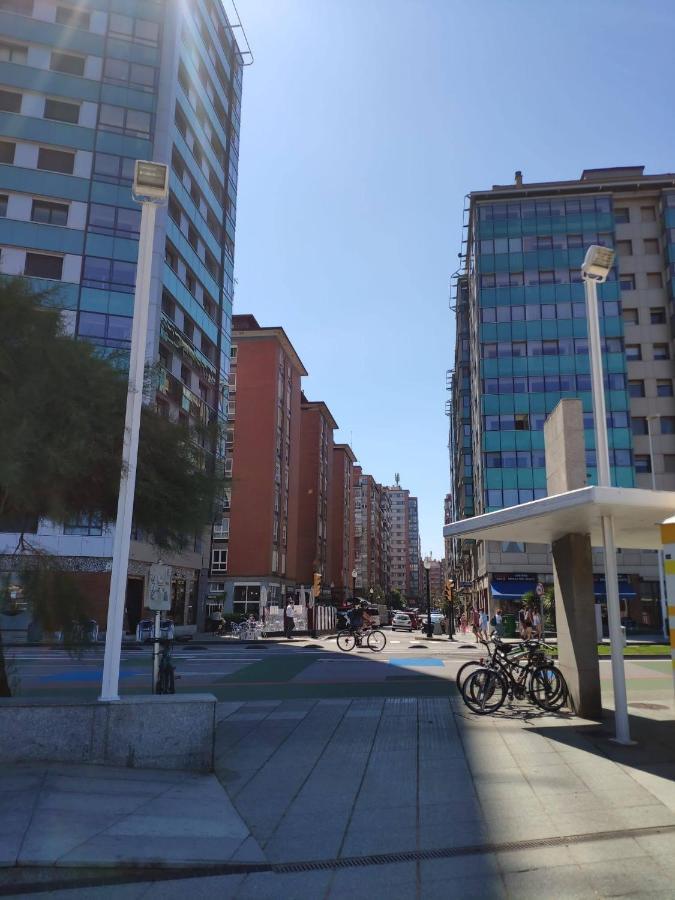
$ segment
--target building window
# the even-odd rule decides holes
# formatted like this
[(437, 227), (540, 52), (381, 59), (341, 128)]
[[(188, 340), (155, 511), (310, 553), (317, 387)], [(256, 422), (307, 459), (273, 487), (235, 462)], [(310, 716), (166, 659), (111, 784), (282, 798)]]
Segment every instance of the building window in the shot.
[(663, 283), (662, 282), (662, 276), (660, 272), (656, 272), (654, 273), (647, 273), (647, 288), (652, 289), (661, 288)]
[(99, 115), (99, 127), (104, 130), (145, 138), (150, 137), (151, 119), (150, 113), (129, 108), (107, 104), (101, 104)]
[(22, 95), (19, 93), (0, 89), (0, 110), (15, 113), (19, 113), (21, 109)]
[(52, 51), (50, 63), (50, 69), (62, 73), (80, 76), (84, 75), (85, 63), (85, 57), (77, 56), (59, 51)]
[(57, 121), (73, 124), (77, 124), (79, 119), (80, 105), (53, 99), (46, 99), (44, 110), (44, 118)]
[(666, 343), (655, 343), (653, 346), (653, 360), (667, 360), (670, 358), (669, 349), (669, 345)]
[(139, 235), (141, 214), (140, 210), (123, 207), (117, 207), (100, 204), (91, 204), (89, 216), (89, 231), (98, 233), (135, 239)]
[(63, 264), (63, 256), (30, 252), (27, 252), (24, 270), (24, 275), (57, 280), (61, 280)]
[(15, 143), (6, 141), (0, 141), (0, 163), (5, 164), (13, 164), (14, 160), (16, 146)]
[(33, 0), (1, 0), (0, 5), (0, 9), (5, 12), (9, 12), (27, 16), (32, 16), (33, 10)]
[(8, 199), (8, 195), (0, 195), (0, 217), (6, 217), (7, 213)]
[(118, 14), (109, 14), (109, 33), (137, 42), (153, 46), (157, 44), (159, 37), (159, 27), (158, 23), (153, 22), (141, 19), (135, 19), (129, 16)]
[(667, 435), (675, 434), (675, 416), (660, 416), (660, 433), (663, 434), (669, 434)]
[(654, 255), (659, 254), (659, 243), (658, 239), (643, 239), (644, 253), (647, 254)]
[(224, 473), (226, 477), (231, 477), (233, 472), (233, 457), (230, 456), (225, 459), (224, 466)]
[(0, 42), (0, 61), (6, 61), (24, 65), (27, 61), (27, 47), (13, 44), (8, 44), (4, 42)]
[(131, 340), (132, 319), (130, 317), (88, 312), (80, 312), (78, 327), (78, 335), (86, 338), (95, 343), (103, 343), (109, 346), (116, 346), (124, 349), (129, 347)]
[(228, 381), (229, 389), (232, 393), (236, 391), (236, 382), (237, 376), (235, 371), (231, 371), (228, 376)]
[(614, 209), (614, 218), (616, 224), (625, 224), (630, 222), (629, 208), (619, 208), (618, 207)]
[(97, 288), (106, 288), (128, 293), (133, 293), (136, 275), (136, 264), (125, 261), (107, 258), (91, 257), (85, 257), (82, 278), (82, 285)]
[[(656, 389), (657, 397), (669, 397), (673, 396), (673, 384), (671, 379), (656, 379)], [(644, 392), (643, 394), (640, 396), (644, 396)]]
[(228, 417), (234, 417), (236, 413), (236, 402), (233, 400), (228, 401), (227, 408), (227, 413)]
[(152, 90), (155, 82), (155, 71), (153, 67), (116, 58), (108, 57), (105, 62), (104, 71), (104, 81), (139, 87), (145, 90)]
[(248, 585), (235, 585), (233, 595), (233, 612), (239, 615), (250, 615), (251, 613), (257, 616), (260, 612), (260, 584), (250, 584)]
[(635, 290), (635, 274), (622, 274), (619, 279), (621, 291)]
[(636, 361), (642, 359), (641, 346), (639, 345), (626, 345), (625, 350), (626, 359), (629, 361)]
[(101, 517), (94, 515), (81, 515), (76, 519), (72, 520), (64, 525), (63, 534), (68, 535), (101, 536), (103, 530)]
[(93, 170), (97, 180), (113, 183), (132, 183), (134, 174), (135, 159), (128, 157), (123, 157), (111, 154), (96, 153), (94, 160), (94, 166)]
[(675, 472), (675, 454), (664, 454), (663, 458), (664, 464), (664, 472), (670, 474)]
[(645, 223), (648, 222), (654, 222), (656, 218), (655, 213), (655, 207), (651, 206), (644, 206), (640, 208), (641, 222)]
[(648, 434), (648, 423), (646, 417), (631, 417), (631, 424), (632, 434), (638, 436)]
[(67, 174), (72, 174), (74, 169), (75, 153), (64, 151), (45, 148), (40, 148), (38, 154), (37, 168), (43, 170), (52, 171)]
[(81, 8), (58, 5), (56, 9), (56, 15), (55, 20), (57, 23), (86, 30), (90, 29), (90, 12)]
[(616, 249), (617, 253), (621, 256), (632, 256), (633, 253), (632, 242), (631, 240), (620, 240), (616, 242)]
[(641, 474), (650, 473), (652, 470), (650, 456), (645, 454), (635, 454), (634, 459), (634, 464), (636, 473)]
[(211, 554), (211, 572), (227, 572), (228, 548), (213, 548)]
[(630, 397), (636, 398), (645, 396), (645, 386), (643, 380), (628, 380), (628, 392)]
[(624, 324), (638, 324), (638, 308), (628, 308), (624, 307), (622, 311), (622, 315)]
[(31, 220), (35, 222), (46, 224), (59, 225), (63, 226), (67, 225), (69, 208), (67, 204), (56, 203), (39, 200), (33, 200), (31, 215)]
[(230, 527), (230, 520), (228, 518), (220, 520), (220, 522), (213, 525), (213, 537), (217, 539), (221, 539), (225, 540), (229, 539)]

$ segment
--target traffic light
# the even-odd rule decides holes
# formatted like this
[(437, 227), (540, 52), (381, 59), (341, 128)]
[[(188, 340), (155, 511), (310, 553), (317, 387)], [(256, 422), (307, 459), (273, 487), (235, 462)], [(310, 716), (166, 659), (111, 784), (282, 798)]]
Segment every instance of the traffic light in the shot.
[(312, 592), (314, 597), (317, 598), (320, 596), (322, 588), (322, 578), (321, 573), (315, 572), (313, 576), (313, 583)]
[(452, 602), (453, 583), (451, 579), (447, 579), (445, 583), (444, 594), (444, 598), (447, 603)]

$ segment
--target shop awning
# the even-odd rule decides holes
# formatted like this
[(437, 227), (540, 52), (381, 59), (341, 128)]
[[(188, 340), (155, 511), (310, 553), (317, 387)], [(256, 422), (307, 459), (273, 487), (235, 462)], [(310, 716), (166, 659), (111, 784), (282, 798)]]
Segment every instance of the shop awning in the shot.
[(495, 600), (518, 600), (522, 599), (523, 595), (528, 592), (534, 592), (537, 582), (534, 580), (525, 580), (521, 581), (493, 579), (491, 585), (492, 594)]

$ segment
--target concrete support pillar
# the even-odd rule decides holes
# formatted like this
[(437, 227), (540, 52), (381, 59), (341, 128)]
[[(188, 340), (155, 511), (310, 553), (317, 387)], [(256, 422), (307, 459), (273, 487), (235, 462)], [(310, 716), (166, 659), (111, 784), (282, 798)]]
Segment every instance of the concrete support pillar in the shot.
[(595, 617), (591, 546), (588, 534), (567, 534), (552, 544), (559, 665), (568, 684), (574, 709), (578, 715), (588, 718), (597, 718), (601, 716), (601, 700)]
[[(578, 715), (589, 718), (598, 718), (602, 713), (596, 631), (592, 560), (589, 534), (570, 533), (557, 540), (552, 547), (559, 664), (569, 686), (574, 710)], [(586, 483), (586, 468), (582, 405), (579, 399), (565, 399), (560, 401), (545, 422), (544, 431), (548, 495), (552, 495), (584, 487)]]

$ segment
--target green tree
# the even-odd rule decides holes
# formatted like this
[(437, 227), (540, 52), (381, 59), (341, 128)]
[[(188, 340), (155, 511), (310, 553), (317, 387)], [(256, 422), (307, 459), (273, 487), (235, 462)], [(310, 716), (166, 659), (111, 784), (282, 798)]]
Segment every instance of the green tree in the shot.
[[(55, 585), (61, 576), (76, 596), (69, 576), (59, 573), (58, 562), (36, 552), (25, 535), (34, 532), (40, 518), (62, 523), (86, 516), (100, 517), (104, 523), (115, 519), (119, 484), (127, 384), (127, 374), (119, 359), (105, 359), (90, 342), (73, 340), (63, 329), (61, 314), (52, 295), (33, 293), (22, 279), (0, 280), (0, 421), (3, 430), (0, 445), (0, 531), (18, 531), (20, 541), (10, 559), (3, 560), (3, 570), (19, 572), (35, 612), (63, 625), (77, 617), (71, 603), (61, 603), (64, 592)], [(218, 438), (215, 426), (192, 429), (164, 418), (149, 404), (142, 411), (133, 521), (157, 547), (180, 549), (212, 519), (215, 496), (223, 486), (209, 461), (209, 449)], [(0, 645), (0, 671), (4, 667)], [(0, 673), (0, 694), (4, 686)]]
[(400, 589), (393, 589), (390, 593), (390, 606), (394, 609), (402, 609), (404, 606), (404, 596)]

